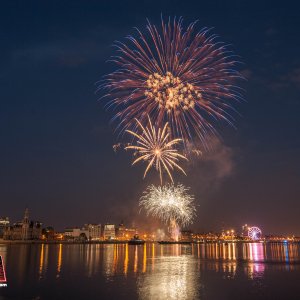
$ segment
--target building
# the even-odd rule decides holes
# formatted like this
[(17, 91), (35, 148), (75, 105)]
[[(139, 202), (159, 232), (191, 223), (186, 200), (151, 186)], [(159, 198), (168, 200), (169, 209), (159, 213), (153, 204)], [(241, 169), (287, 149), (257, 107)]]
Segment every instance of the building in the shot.
[(87, 236), (88, 240), (94, 241), (102, 239), (101, 238), (101, 224), (85, 224), (82, 230), (87, 233)]
[(191, 230), (183, 230), (181, 231), (180, 240), (183, 241), (191, 242), (193, 238), (193, 234)]
[(192, 234), (192, 237), (194, 241), (198, 241), (205, 242), (203, 241), (211, 242), (215, 242), (221, 239), (221, 237), (220, 235), (216, 233), (209, 232), (207, 233), (198, 233)]
[(104, 240), (108, 240), (115, 239), (116, 237), (116, 232), (115, 225), (113, 224), (106, 224), (104, 225), (103, 236)]
[(64, 234), (64, 235), (66, 239), (74, 239), (79, 238), (80, 234), (82, 233), (80, 228), (76, 227), (74, 228), (66, 228)]
[(87, 230), (82, 229), (75, 227), (77, 228), (66, 228), (64, 233), (64, 237), (66, 240), (77, 241), (83, 242), (88, 240), (88, 234), (89, 234)]
[(30, 224), (29, 217), (29, 211), (27, 207), (25, 210), (22, 226), (22, 240), (28, 240), (29, 238), (29, 222)]
[(23, 239), (22, 234), (22, 227), (23, 223), (21, 222), (16, 222), (11, 226), (7, 227), (4, 232), (3, 239), (8, 240), (21, 240)]
[(54, 240), (55, 238), (55, 232), (53, 227), (49, 226), (47, 227), (42, 229), (42, 239), (47, 240)]
[(3, 238), (5, 229), (9, 226), (9, 218), (7, 217), (4, 217), (0, 218), (0, 238)]
[(135, 228), (126, 228), (122, 221), (116, 229), (116, 238), (119, 240), (128, 240), (133, 238), (137, 233), (137, 229)]
[(30, 221), (29, 216), (29, 211), (27, 207), (25, 210), (23, 221), (15, 223), (11, 226), (6, 227), (4, 233), (3, 238), (7, 240), (36, 240), (41, 238), (42, 234), (42, 223), (37, 221)]
[(248, 234), (249, 226), (246, 224), (242, 226), (242, 236), (243, 238), (247, 238), (248, 236)]
[(84, 224), (84, 225), (81, 229), (77, 227), (71, 228), (66, 228), (64, 234), (65, 239), (74, 240), (86, 240), (93, 241), (100, 240), (101, 238), (101, 224)]
[(237, 239), (237, 237), (236, 233), (234, 229), (230, 229), (226, 230), (223, 229), (220, 237), (219, 238), (219, 239), (228, 241), (232, 241), (236, 239)]

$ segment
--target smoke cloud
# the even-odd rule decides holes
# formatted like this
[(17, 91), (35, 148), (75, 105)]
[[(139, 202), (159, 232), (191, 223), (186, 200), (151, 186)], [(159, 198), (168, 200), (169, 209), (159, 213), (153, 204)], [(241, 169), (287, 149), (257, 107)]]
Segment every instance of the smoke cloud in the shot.
[(199, 155), (195, 159), (191, 161), (187, 171), (188, 175), (187, 181), (191, 187), (195, 187), (198, 192), (201, 192), (201, 194), (205, 194), (209, 193), (213, 189), (217, 189), (218, 187), (225, 179), (233, 174), (235, 169), (234, 150), (228, 146), (222, 143), (219, 139), (215, 138), (210, 143), (210, 150)]

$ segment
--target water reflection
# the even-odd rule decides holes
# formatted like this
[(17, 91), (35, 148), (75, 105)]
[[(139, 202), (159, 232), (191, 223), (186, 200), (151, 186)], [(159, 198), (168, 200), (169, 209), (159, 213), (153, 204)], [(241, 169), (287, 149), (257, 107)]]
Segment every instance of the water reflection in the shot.
[[(172, 256), (163, 256), (155, 258), (155, 268), (148, 272), (146, 276), (141, 275), (138, 279), (138, 291), (140, 299), (198, 299), (198, 279), (197, 266), (192, 255), (185, 255)], [(176, 247), (176, 251), (179, 251), (179, 247)]]
[(143, 254), (143, 268), (142, 272), (145, 273), (147, 268), (147, 263), (146, 265), (147, 261), (147, 251), (146, 244), (144, 244), (143, 249), (144, 247)]
[(39, 271), (40, 278), (41, 276), (43, 271), (44, 261), (44, 249), (45, 245), (43, 243), (41, 246), (40, 258)]
[(138, 264), (137, 266), (138, 260), (138, 246), (134, 246), (134, 273), (138, 272), (137, 271), (137, 268)]
[(265, 269), (265, 265), (266, 264), (262, 263), (267, 257), (266, 248), (265, 250), (266, 245), (261, 243), (246, 243), (248, 244), (243, 244), (243, 260), (248, 261), (248, 265), (244, 267), (244, 270), (248, 277), (248, 278), (253, 279), (259, 278), (263, 277)]
[(114, 253), (114, 249), (116, 246), (117, 245), (110, 244), (106, 246), (103, 253), (103, 271), (107, 278), (108, 278), (113, 275), (113, 269)]
[(124, 266), (124, 274), (126, 277), (128, 270), (128, 264), (129, 260), (128, 255), (128, 247), (129, 247), (127, 243), (125, 246), (125, 251)]
[(100, 249), (100, 245), (92, 245), (90, 244), (85, 246), (85, 257), (82, 259), (86, 262), (85, 267), (86, 276), (89, 277), (91, 277), (97, 273), (99, 269), (100, 259), (100, 255), (101, 251)]
[(205, 274), (212, 276), (217, 276), (223, 280), (236, 280), (242, 276), (250, 280), (263, 281), (267, 270), (271, 268), (285, 271), (300, 270), (300, 251), (299, 244), (293, 243), (215, 243), (184, 245), (161, 245), (154, 243), (147, 243), (140, 246), (136, 246), (125, 244), (76, 244), (0, 245), (0, 251), (7, 269), (7, 279), (20, 287), (25, 285), (28, 280), (44, 282), (48, 280), (58, 282), (62, 282), (73, 276), (79, 276), (78, 283), (84, 278), (101, 280), (108, 284), (124, 278), (126, 282), (134, 279), (133, 284), (137, 288), (136, 292), (141, 299), (195, 299), (200, 297), (201, 290), (205, 284)]
[(63, 250), (62, 244), (59, 244), (58, 260), (57, 263), (57, 277), (59, 277), (61, 271), (62, 259), (62, 248)]
[[(293, 243), (272, 243), (268, 244), (262, 243), (219, 243), (195, 244), (190, 246), (180, 245), (161, 245), (153, 243), (145, 244), (142, 246), (131, 246), (127, 244), (112, 244), (104, 245), (98, 244), (76, 245), (67, 245), (63, 244), (53, 245), (46, 244), (36, 245), (0, 245), (0, 252), (5, 262), (8, 258), (9, 246), (14, 254), (17, 261), (18, 273), (22, 277), (28, 264), (32, 261), (34, 264), (38, 263), (37, 275), (41, 278), (45, 277), (49, 267), (49, 259), (52, 265), (54, 259), (56, 262), (56, 276), (59, 277), (65, 264), (72, 266), (75, 270), (76, 266), (85, 265), (85, 274), (89, 277), (97, 273), (100, 268), (107, 278), (120, 273), (126, 276), (128, 272), (139, 273), (146, 273), (154, 271), (159, 258), (165, 257), (169, 258), (171, 257), (190, 256), (198, 260), (202, 263), (206, 261), (215, 261), (214, 269), (235, 274), (237, 263), (242, 262), (248, 264), (252, 278), (254, 273), (260, 273), (264, 272), (265, 266), (265, 262), (281, 262), (292, 269), (294, 262), (299, 262), (299, 244)], [(210, 263), (208, 266), (214, 265)]]
[(265, 244), (259, 243), (244, 243), (243, 246), (243, 259), (249, 261), (264, 261), (266, 254), (264, 247), (265, 247)]
[(209, 243), (207, 244), (197, 244), (193, 247), (195, 252), (195, 255), (200, 258), (205, 259), (213, 259), (232, 260), (236, 260), (237, 258), (237, 247), (236, 243)]
[(287, 243), (276, 243), (272, 244), (271, 243), (270, 252), (270, 260), (283, 261), (287, 263), (297, 261), (299, 258), (299, 244)]

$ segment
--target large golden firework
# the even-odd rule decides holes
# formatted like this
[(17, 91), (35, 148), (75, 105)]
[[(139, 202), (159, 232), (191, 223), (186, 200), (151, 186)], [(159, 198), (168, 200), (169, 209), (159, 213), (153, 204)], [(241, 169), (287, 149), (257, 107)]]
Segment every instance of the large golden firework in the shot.
[(196, 32), (196, 21), (185, 27), (182, 18), (172, 20), (169, 18), (168, 22), (161, 21), (161, 27), (148, 23), (146, 32), (137, 29), (137, 36), (128, 36), (127, 41), (115, 43), (117, 54), (112, 57), (111, 61), (115, 63), (118, 69), (104, 77), (99, 83), (99, 88), (108, 91), (102, 96), (108, 100), (107, 107), (114, 107), (116, 113), (113, 119), (117, 121), (117, 128), (121, 133), (127, 129), (134, 130), (136, 117), (144, 127), (147, 123), (147, 113), (151, 118), (154, 126), (163, 127), (165, 122), (169, 123), (171, 138), (181, 138), (186, 152), (190, 149), (189, 144), (199, 144), (194, 138), (198, 137), (205, 150), (208, 146), (207, 142), (211, 136), (218, 135), (217, 128), (217, 122), (224, 122), (233, 126), (234, 118), (230, 115), (235, 112), (234, 103), (243, 99), (242, 90), (236, 85), (243, 76), (235, 69), (239, 63), (237, 56), (233, 54), (227, 45), (218, 41), (216, 34), (210, 34), (208, 27)]
[(144, 127), (141, 122), (136, 119), (137, 125), (137, 129), (141, 130), (140, 134), (130, 130), (125, 130), (137, 139), (136, 145), (132, 145), (125, 147), (125, 150), (130, 149), (136, 150), (138, 157), (133, 161), (132, 165), (133, 165), (140, 161), (147, 161), (148, 164), (144, 173), (144, 179), (151, 167), (154, 166), (160, 175), (160, 180), (162, 184), (162, 174), (164, 169), (173, 183), (171, 172), (176, 168), (186, 175), (185, 171), (178, 164), (180, 159), (188, 160), (184, 155), (180, 154), (174, 146), (183, 141), (179, 138), (175, 139), (169, 139), (168, 124), (167, 122), (163, 128), (159, 128), (157, 129), (153, 126), (149, 116), (148, 117), (148, 126)]

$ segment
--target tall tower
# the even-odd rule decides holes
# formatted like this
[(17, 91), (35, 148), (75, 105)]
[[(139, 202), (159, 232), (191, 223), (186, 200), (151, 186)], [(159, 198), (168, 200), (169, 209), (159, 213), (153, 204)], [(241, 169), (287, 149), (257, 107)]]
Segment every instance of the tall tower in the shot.
[(29, 239), (29, 211), (27, 207), (25, 210), (23, 221), (22, 228), (22, 240), (25, 240)]

